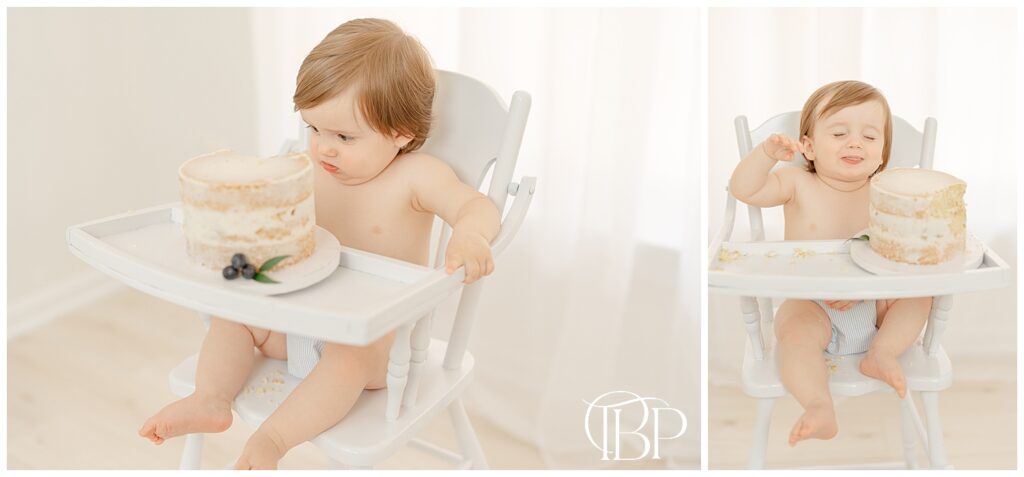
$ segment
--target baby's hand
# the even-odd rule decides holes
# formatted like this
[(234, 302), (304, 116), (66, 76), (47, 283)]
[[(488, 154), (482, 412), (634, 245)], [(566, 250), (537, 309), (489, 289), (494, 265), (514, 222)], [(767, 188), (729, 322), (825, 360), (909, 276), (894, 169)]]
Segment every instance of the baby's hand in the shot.
[(798, 142), (791, 139), (786, 136), (778, 134), (773, 134), (761, 144), (762, 149), (767, 156), (778, 161), (788, 161), (792, 160), (796, 152), (804, 153), (803, 145)]
[(852, 301), (844, 300), (823, 300), (830, 308), (842, 311), (845, 311), (851, 308), (855, 305), (864, 300), (856, 300)]
[(480, 234), (453, 231), (446, 250), (445, 258), (447, 274), (451, 274), (461, 266), (465, 266), (465, 276), (464, 283), (469, 284), (484, 276), (491, 274), (495, 270), (489, 242)]

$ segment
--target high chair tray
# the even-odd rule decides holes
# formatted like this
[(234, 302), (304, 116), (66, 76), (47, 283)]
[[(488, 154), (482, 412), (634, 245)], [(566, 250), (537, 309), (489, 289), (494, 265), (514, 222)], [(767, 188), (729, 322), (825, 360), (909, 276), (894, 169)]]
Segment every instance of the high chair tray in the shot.
[(850, 257), (850, 240), (818, 240), (817, 241), (725, 242), (710, 252), (708, 277), (709, 291), (725, 294), (782, 298), (799, 298), (862, 299), (931, 296), (986, 290), (1009, 286), (1011, 278), (1010, 268), (998, 255), (984, 245), (984, 254), (980, 265), (975, 269), (956, 272), (923, 275), (913, 274), (875, 275), (860, 268)]
[(87, 263), (138, 290), (201, 312), (277, 331), (321, 337), (330, 341), (359, 345), (367, 344), (405, 322), (422, 316), (460, 287), (464, 276), (462, 268), (452, 274), (341, 246), (336, 269), (319, 282), (293, 292), (271, 296), (264, 296), (228, 286), (216, 271), (211, 271), (221, 281), (198, 278), (176, 263), (184, 244), (181, 228), (181, 212), (177, 203), (149, 209), (130, 212), (67, 228), (67, 241), (71, 252)]

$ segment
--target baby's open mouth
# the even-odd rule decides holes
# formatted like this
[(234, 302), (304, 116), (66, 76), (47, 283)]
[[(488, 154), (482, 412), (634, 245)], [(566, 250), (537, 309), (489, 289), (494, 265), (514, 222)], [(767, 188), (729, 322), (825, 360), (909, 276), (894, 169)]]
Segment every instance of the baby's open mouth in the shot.
[(844, 162), (848, 164), (855, 165), (860, 163), (864, 160), (862, 157), (858, 156), (842, 156), (841, 159)]

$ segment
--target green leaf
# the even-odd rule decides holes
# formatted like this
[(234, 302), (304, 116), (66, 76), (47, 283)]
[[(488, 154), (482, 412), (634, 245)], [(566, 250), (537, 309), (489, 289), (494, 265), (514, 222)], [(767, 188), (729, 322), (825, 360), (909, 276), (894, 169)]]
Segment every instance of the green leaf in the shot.
[(271, 284), (280, 283), (263, 274), (258, 272), (253, 278), (253, 280), (263, 283), (267, 283)]
[(850, 237), (852, 238), (846, 240), (844, 243), (852, 240), (865, 241), (869, 241), (870, 239), (869, 235), (868, 234), (864, 234), (856, 237)]
[(285, 255), (283, 256), (278, 256), (270, 259), (265, 262), (258, 268), (257, 272), (264, 272), (268, 271), (278, 264), (278, 263), (287, 258), (291, 255)]

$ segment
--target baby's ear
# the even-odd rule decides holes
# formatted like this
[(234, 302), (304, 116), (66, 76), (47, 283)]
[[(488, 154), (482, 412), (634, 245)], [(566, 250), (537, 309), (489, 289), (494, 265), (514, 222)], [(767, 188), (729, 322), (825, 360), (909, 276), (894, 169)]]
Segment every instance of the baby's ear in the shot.
[(412, 141), (414, 137), (408, 136), (403, 136), (396, 134), (394, 136), (394, 143), (397, 148), (402, 149)]
[(815, 160), (812, 143), (809, 137), (805, 135), (806, 136), (801, 137), (800, 141), (804, 151), (803, 154), (806, 160), (811, 161)]

